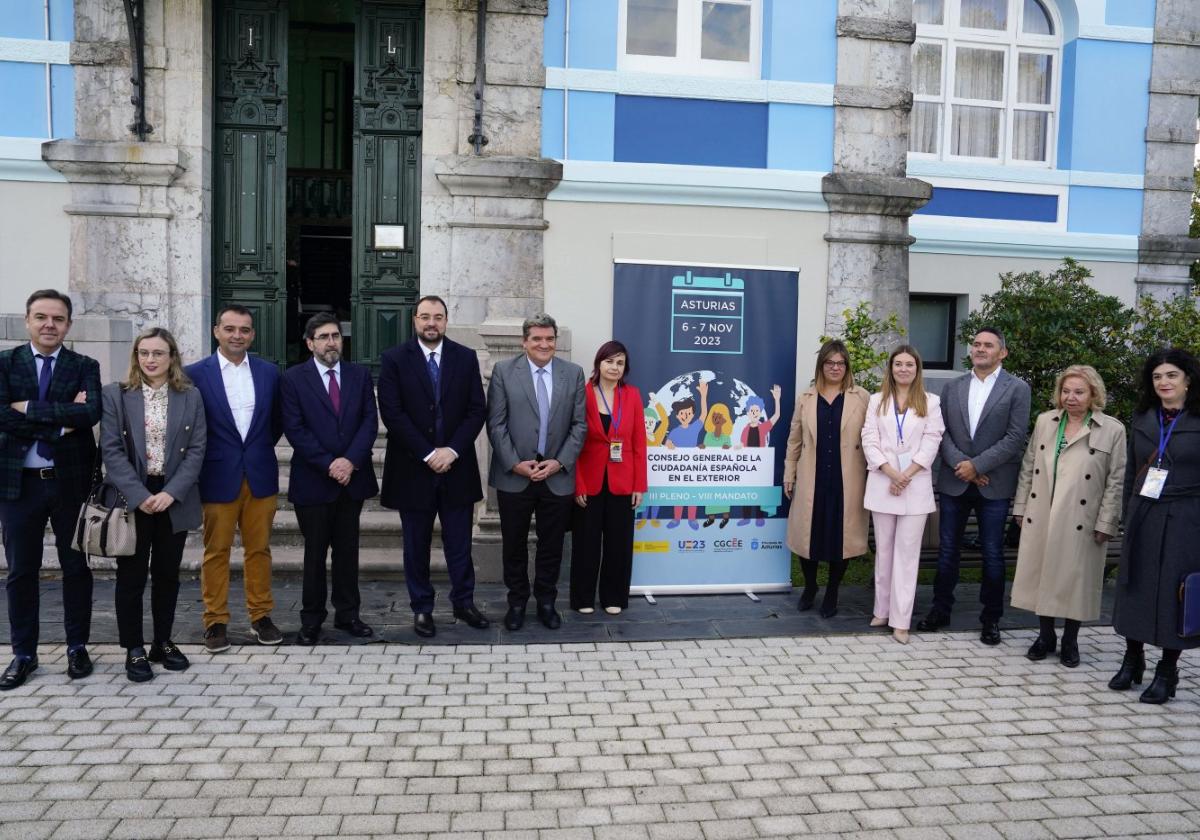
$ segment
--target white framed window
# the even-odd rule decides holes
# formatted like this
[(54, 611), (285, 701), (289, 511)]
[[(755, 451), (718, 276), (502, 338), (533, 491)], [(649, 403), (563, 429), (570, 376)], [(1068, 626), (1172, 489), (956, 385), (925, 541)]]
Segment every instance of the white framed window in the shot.
[(619, 45), (619, 70), (746, 79), (760, 78), (761, 71), (762, 0), (621, 0), (618, 31)]
[(1061, 19), (1052, 0), (914, 0), (914, 20), (918, 30), (912, 53), (914, 102), (910, 126), (910, 154), (925, 158), (1049, 167), (1054, 167), (1060, 87)]

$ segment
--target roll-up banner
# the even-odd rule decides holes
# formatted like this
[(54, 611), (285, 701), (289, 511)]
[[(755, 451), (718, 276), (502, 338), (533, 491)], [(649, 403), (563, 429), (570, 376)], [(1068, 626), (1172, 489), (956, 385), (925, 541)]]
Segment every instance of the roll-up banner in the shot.
[(647, 441), (649, 488), (635, 519), (632, 592), (640, 594), (777, 591), (790, 589), (790, 553), (785, 542), (787, 507), (782, 491), (784, 456), (794, 401), (798, 270), (774, 268), (619, 262), (614, 267), (613, 335), (629, 348), (630, 381), (642, 391)]

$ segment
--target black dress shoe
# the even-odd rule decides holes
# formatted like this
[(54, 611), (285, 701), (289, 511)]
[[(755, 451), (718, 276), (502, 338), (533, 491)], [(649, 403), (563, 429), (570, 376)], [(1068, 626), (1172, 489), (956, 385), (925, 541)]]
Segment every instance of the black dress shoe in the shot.
[(470, 604), (460, 607), (454, 607), (453, 614), (456, 619), (464, 621), (471, 627), (477, 629), (483, 629), (488, 627), (490, 623), (488, 619), (478, 610), (474, 604)]
[(296, 644), (311, 647), (316, 645), (319, 640), (320, 630), (319, 626), (315, 626), (311, 627), (302, 625), (296, 635)]
[(800, 596), (797, 607), (798, 611), (802, 612), (810, 610), (814, 607), (815, 599), (818, 590), (815, 586), (812, 590), (805, 588)]
[(154, 674), (149, 662), (144, 647), (128, 649), (125, 660), (125, 670), (129, 680), (135, 682), (145, 682), (151, 680)]
[(1144, 651), (1133, 653), (1127, 650), (1124, 655), (1120, 669), (1107, 684), (1110, 689), (1119, 691), (1128, 690), (1132, 684), (1142, 685), (1145, 668)]
[(997, 622), (984, 622), (981, 628), (980, 641), (984, 644), (991, 646), (999, 645), (1001, 642), (1001, 636), (998, 624)]
[(936, 612), (930, 612), (917, 623), (917, 630), (923, 632), (935, 632), (950, 625), (950, 620), (949, 616)]
[(0, 677), (0, 691), (12, 690), (22, 685), (31, 673), (37, 669), (38, 663), (36, 658), (15, 657)]
[(818, 612), (822, 618), (828, 619), (836, 616), (838, 612), (837, 605), (830, 605), (822, 604)]
[(172, 641), (168, 640), (161, 643), (156, 641), (151, 645), (148, 656), (149, 661), (153, 663), (161, 663), (164, 669), (171, 671), (184, 671), (190, 666), (190, 662), (187, 658)]
[(436, 628), (433, 617), (431, 613), (415, 613), (413, 626), (417, 635), (426, 638), (434, 637), (436, 633)]
[(1169, 666), (1164, 662), (1160, 661), (1156, 667), (1154, 678), (1151, 683), (1142, 693), (1139, 699), (1141, 703), (1156, 704), (1164, 704), (1171, 698), (1175, 696), (1178, 679), (1178, 669), (1173, 666)]
[(504, 625), (507, 630), (514, 631), (521, 629), (524, 623), (526, 610), (524, 606), (518, 606), (514, 605), (509, 607), (504, 619)]
[(561, 624), (561, 618), (559, 614), (555, 609), (553, 603), (547, 604), (539, 604), (537, 608), (538, 617), (541, 622), (546, 628), (554, 630), (559, 628)]
[(1040, 636), (1038, 636), (1027, 651), (1026, 658), (1032, 661), (1039, 661), (1043, 660), (1051, 653), (1055, 651), (1057, 642), (1056, 638), (1048, 640)]
[(1071, 642), (1063, 641), (1060, 653), (1060, 663), (1064, 666), (1070, 668), (1077, 667), (1080, 663), (1079, 651), (1077, 642)]
[[(373, 629), (368, 625), (356, 617), (347, 622), (343, 622), (335, 623), (335, 628), (344, 631), (357, 638), (366, 638), (371, 637), (374, 633)], [(430, 615), (430, 622), (432, 627), (432, 618)]]
[(87, 652), (86, 648), (80, 648), (73, 652), (68, 650), (67, 657), (67, 675), (72, 679), (79, 679), (88, 677), (94, 672), (93, 664)]

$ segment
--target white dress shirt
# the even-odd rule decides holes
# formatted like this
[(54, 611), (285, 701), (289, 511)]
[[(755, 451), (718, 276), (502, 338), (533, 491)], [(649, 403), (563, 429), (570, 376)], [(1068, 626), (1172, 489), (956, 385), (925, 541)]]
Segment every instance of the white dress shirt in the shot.
[[(54, 466), (53, 460), (45, 459), (38, 454), (36, 442), (27, 451), (23, 466), (27, 469), (35, 469), (50, 468)], [(45, 363), (38, 355), (45, 355), (30, 342), (31, 351), (34, 355), (35, 367), (37, 376), (40, 381), (42, 367)], [(52, 365), (56, 365), (62, 348), (61, 344), (50, 356), (53, 361)]]
[(339, 386), (339, 392), (342, 384), (341, 380), (340, 361), (336, 363), (332, 368), (326, 366), (322, 363), (314, 356), (313, 361), (316, 366), (319, 376), (325, 387), (328, 394), (330, 387), (330, 381), (328, 373), (331, 369), (334, 373), (334, 377), (337, 381)]
[(982, 380), (972, 371), (969, 386), (968, 412), (971, 438), (974, 438), (982, 412), (988, 398), (994, 387), (1002, 368), (998, 366), (994, 371)]
[(226, 358), (218, 349), (217, 354), (226, 396), (239, 434), (245, 442), (252, 421), (256, 403), (254, 385), (250, 367), (249, 355), (245, 356), (241, 364), (237, 364)]
[(536, 389), (539, 376), (538, 370), (541, 369), (546, 373), (542, 375), (545, 380), (545, 385), (547, 393), (548, 403), (552, 405), (553, 389), (553, 375), (552, 370), (553, 358), (543, 368), (540, 368), (526, 357), (529, 365), (535, 388), (535, 400), (536, 398)]

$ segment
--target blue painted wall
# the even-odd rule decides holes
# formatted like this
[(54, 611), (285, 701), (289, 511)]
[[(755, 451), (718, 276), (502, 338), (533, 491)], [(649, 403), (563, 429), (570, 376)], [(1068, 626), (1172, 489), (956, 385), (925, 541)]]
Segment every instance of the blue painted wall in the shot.
[(765, 103), (730, 102), (652, 97), (616, 96), (614, 159), (618, 161), (762, 168), (767, 165), (768, 108)]
[(569, 158), (578, 160), (613, 161), (614, 157), (615, 116), (616, 100), (621, 99), (614, 94), (597, 92), (569, 91), (568, 96), (569, 122), (567, 144), (567, 153)]
[(51, 65), (52, 138), (74, 138), (74, 106), (75, 92), (73, 67), (66, 65)]
[(0, 16), (0, 37), (32, 39), (44, 40), (46, 36), (44, 7), (41, 0), (4, 0), (2, 12)]
[(1056, 222), (1058, 213), (1058, 197), (1053, 195), (999, 192), (983, 190), (934, 188), (930, 202), (916, 212), (917, 214), (1017, 221)]
[(45, 64), (0, 61), (0, 89), (3, 93), (4, 106), (0, 111), (0, 136), (43, 138), (47, 136)]
[(563, 91), (558, 90), (544, 90), (542, 94), (541, 153), (543, 157), (558, 159), (564, 159), (564, 125), (563, 121), (564, 99)]
[(565, 0), (549, 0), (548, 11), (544, 24), (543, 47), (543, 59), (545, 67), (564, 67), (564, 59), (565, 4)]
[(612, 71), (617, 65), (617, 41), (619, 9), (618, 0), (577, 0), (571, 4), (569, 66), (575, 68), (607, 69)]
[(1105, 11), (1105, 24), (1119, 26), (1154, 27), (1156, 7), (1156, 0), (1107, 0)]
[(1062, 169), (1139, 174), (1144, 171), (1145, 155), (1144, 133), (1148, 116), (1151, 44), (1090, 40), (1076, 40), (1065, 49), (1062, 103), (1063, 124), (1060, 131), (1058, 168)]
[(833, 167), (834, 111), (833, 107), (779, 103), (770, 103), (768, 107), (768, 144), (767, 167), (773, 169), (829, 172)]
[(764, 79), (834, 84), (836, 74), (836, 30), (837, 0), (765, 0), (763, 12), (763, 32), (762, 75)]
[(50, 0), (50, 40), (57, 40), (68, 41), (73, 39), (74, 34), (73, 21), (73, 0)]
[(1135, 190), (1089, 187), (1071, 187), (1069, 191), (1068, 232), (1138, 235), (1141, 230), (1143, 201), (1142, 190)]

